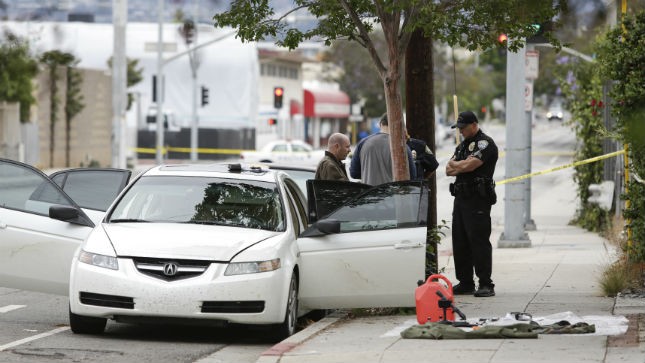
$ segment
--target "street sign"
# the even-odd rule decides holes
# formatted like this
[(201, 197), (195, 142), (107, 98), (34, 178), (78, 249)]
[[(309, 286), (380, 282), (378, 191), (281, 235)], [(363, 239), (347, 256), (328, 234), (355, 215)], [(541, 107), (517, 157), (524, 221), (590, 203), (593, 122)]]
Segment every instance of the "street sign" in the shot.
[(526, 78), (529, 79), (533, 79), (533, 80), (538, 78), (539, 60), (539, 52), (534, 50), (526, 50), (525, 63)]

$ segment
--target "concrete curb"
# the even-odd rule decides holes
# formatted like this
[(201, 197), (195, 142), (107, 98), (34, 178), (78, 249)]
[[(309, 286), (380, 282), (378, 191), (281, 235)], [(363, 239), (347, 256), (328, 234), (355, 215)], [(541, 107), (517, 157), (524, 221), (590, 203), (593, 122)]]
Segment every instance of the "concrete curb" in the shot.
[(311, 338), (332, 325), (348, 316), (348, 311), (340, 310), (342, 311), (336, 311), (322, 319), (308, 326), (303, 330), (280, 342), (263, 352), (256, 362), (257, 363), (278, 363), (283, 355)]

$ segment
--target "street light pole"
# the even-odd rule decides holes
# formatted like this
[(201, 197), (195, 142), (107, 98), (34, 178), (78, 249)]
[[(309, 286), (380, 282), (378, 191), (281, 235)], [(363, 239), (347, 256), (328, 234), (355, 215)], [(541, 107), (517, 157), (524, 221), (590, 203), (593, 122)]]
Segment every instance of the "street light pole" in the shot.
[[(506, 179), (521, 175), (526, 169), (525, 153), (530, 145), (526, 145), (530, 126), (526, 121), (525, 104), (524, 100), (526, 47), (523, 47), (516, 52), (507, 51), (506, 98)], [(525, 186), (525, 181), (505, 184), (504, 217), (504, 230), (498, 241), (498, 248), (519, 247), (531, 247), (531, 242), (524, 229), (525, 215), (524, 211)]]
[(126, 83), (127, 71), (127, 65), (125, 53), (126, 41), (125, 37), (127, 20), (127, 0), (113, 0), (113, 25), (114, 29), (112, 65), (112, 102), (113, 120), (111, 140), (112, 148), (112, 167), (117, 168), (125, 168), (125, 137), (124, 116), (126, 101), (127, 81)]
[(163, 97), (164, 93), (162, 88), (163, 82), (162, 83), (163, 73), (163, 44), (164, 0), (158, 0), (158, 34), (157, 57), (157, 66), (156, 89), (157, 97), (156, 101), (157, 105), (156, 122), (156, 161), (157, 165), (163, 164), (163, 158), (164, 130)]

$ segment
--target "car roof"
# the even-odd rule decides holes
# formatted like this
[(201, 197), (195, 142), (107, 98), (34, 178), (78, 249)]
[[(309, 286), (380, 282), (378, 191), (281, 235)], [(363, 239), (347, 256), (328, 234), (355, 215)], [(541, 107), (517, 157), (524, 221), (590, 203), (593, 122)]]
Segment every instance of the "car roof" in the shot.
[(315, 173), (317, 169), (317, 166), (309, 165), (290, 165), (274, 163), (269, 163), (265, 164), (261, 164), (267, 167), (272, 170), (287, 170), (302, 171), (311, 172)]
[(212, 164), (182, 164), (162, 165), (152, 168), (145, 172), (143, 176), (195, 176), (218, 177), (245, 180), (253, 180), (269, 182), (276, 182), (276, 175), (279, 171), (270, 170), (266, 167), (255, 165), (235, 163), (214, 163)]
[(280, 140), (274, 140), (267, 143), (267, 145), (286, 144), (293, 144), (310, 146), (311, 148), (311, 145), (301, 140), (294, 139), (292, 140), (286, 140), (282, 139)]

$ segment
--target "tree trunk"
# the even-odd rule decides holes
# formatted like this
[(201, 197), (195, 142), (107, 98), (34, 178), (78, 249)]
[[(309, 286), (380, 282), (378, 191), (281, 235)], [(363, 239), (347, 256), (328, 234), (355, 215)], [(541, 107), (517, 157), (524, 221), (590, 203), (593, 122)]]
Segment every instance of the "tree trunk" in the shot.
[[(406, 102), (407, 129), (411, 137), (425, 141), (436, 156), (435, 133), (433, 63), (433, 45), (432, 38), (424, 36), (421, 30), (416, 30), (412, 34), (405, 56)], [(427, 216), (429, 232), (427, 242), (433, 252), (426, 255), (426, 266), (434, 266), (433, 272), (437, 271), (438, 264), (436, 239), (430, 237), (437, 225), (437, 205), (436, 172), (428, 180), (430, 190)]]
[(390, 134), (390, 148), (392, 159), (392, 172), (394, 181), (409, 180), (410, 178), (406, 148), (401, 95), (399, 87), (399, 78), (392, 78), (385, 82), (385, 88), (388, 122)]

